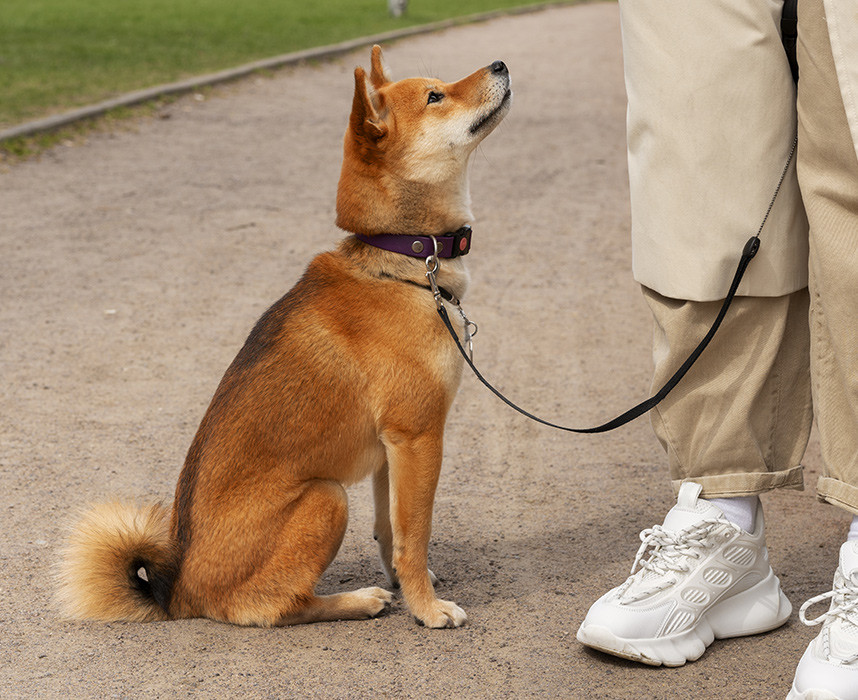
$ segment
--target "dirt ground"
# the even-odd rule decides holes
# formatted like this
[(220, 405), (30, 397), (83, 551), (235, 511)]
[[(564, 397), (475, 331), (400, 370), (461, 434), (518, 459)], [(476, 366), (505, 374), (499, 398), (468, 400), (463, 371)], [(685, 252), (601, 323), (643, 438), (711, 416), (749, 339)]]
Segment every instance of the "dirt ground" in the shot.
[[(662, 453), (645, 418), (604, 437), (578, 437), (539, 426), (515, 414), (466, 374), (450, 417), (430, 555), (442, 597), (457, 601), (470, 615), (467, 627), (439, 632), (418, 627), (399, 600), (382, 619), (275, 629), (248, 629), (200, 620), (152, 624), (69, 623), (58, 618), (51, 600), (51, 573), (64, 526), (76, 508), (104, 499), (170, 500), (181, 463), (212, 392), (258, 315), (296, 281), (311, 255), (335, 245), (334, 200), (355, 64), (368, 64), (368, 49), (336, 61), (285, 70), (179, 100), (155, 115), (0, 171), (0, 556), (0, 696), (7, 698), (196, 697), (443, 698), (783, 698), (811, 632), (796, 620), (768, 635), (715, 643), (701, 660), (678, 669), (645, 667), (589, 652), (573, 636), (590, 603), (628, 574), (641, 529), (660, 521), (673, 500)], [(430, 74), (452, 80), (500, 58), (510, 66), (516, 98), (511, 114), (474, 157), (472, 187), (476, 220), (467, 311), (480, 326), (475, 357), (483, 372), (516, 400), (547, 417), (578, 426), (602, 422), (646, 396), (650, 372), (650, 316), (630, 273), (629, 220), (624, 138), (625, 102), (616, 4), (590, 4), (501, 19), (395, 43), (386, 54), (395, 76)], [(764, 495), (772, 561), (794, 606), (829, 586), (847, 516), (814, 500), (819, 450), (812, 444), (805, 462), (808, 491)], [(350, 490), (351, 522), (342, 550), (319, 586), (321, 592), (385, 584), (371, 536), (371, 490), (364, 483)]]

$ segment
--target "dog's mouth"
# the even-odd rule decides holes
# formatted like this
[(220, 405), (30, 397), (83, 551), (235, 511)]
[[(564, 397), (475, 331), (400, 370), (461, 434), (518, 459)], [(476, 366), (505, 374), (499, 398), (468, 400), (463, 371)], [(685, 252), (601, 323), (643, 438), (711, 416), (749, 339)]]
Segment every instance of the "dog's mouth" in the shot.
[(508, 107), (512, 97), (512, 92), (510, 88), (507, 88), (501, 102), (495, 108), (472, 125), (469, 130), (473, 136), (483, 129), (498, 122)]

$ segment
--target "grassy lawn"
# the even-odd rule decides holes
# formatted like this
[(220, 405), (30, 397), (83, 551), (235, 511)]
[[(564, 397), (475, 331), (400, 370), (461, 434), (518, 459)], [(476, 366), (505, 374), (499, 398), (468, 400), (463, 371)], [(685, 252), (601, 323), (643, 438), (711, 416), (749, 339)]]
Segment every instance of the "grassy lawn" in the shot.
[(535, 4), (540, 0), (410, 0), (408, 15), (397, 20), (387, 15), (387, 0), (125, 0), (1, 0), (0, 19), (0, 128), (97, 101), (128, 91), (235, 66), (253, 60), (417, 24), (502, 8)]

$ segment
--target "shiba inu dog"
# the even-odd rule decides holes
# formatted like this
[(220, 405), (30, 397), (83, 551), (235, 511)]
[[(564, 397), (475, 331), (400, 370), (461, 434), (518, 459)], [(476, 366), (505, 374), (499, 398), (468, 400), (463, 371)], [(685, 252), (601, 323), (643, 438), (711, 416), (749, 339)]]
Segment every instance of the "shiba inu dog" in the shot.
[[(512, 101), (508, 68), (499, 60), (452, 84), (425, 78), (391, 81), (378, 46), (372, 48), (370, 75), (356, 67), (352, 110), (344, 140), (344, 156), (337, 198), (337, 225), (351, 234), (334, 251), (317, 255), (296, 285), (261, 317), (223, 377), (191, 445), (177, 485), (172, 509), (111, 504), (91, 508), (72, 532), (59, 567), (58, 599), (65, 615), (76, 618), (142, 621), (202, 617), (244, 625), (266, 626), (373, 617), (389, 606), (391, 593), (376, 587), (322, 596), (315, 594), (316, 583), (337, 553), (346, 529), (348, 508), (345, 486), (371, 475), (374, 483), (375, 535), (390, 586), (399, 586), (410, 610), (420, 623), (432, 628), (462, 625), (467, 616), (455, 603), (437, 599), (427, 561), (434, 497), (441, 467), (444, 424), (460, 380), (463, 359), (436, 315), (435, 300), (426, 283), (426, 253), (412, 257), (434, 235), (443, 245), (437, 283), (460, 299), (468, 280), (462, 259), (471, 241), (461, 228), (472, 220), (467, 173), (470, 154), (505, 116)], [(393, 252), (404, 242), (411, 251)]]

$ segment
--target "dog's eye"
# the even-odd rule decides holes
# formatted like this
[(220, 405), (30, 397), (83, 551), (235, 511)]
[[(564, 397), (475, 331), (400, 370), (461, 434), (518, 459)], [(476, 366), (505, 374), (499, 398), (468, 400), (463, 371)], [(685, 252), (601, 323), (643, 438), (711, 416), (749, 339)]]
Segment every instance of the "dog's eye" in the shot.
[(427, 104), (431, 104), (442, 100), (444, 96), (443, 94), (436, 92), (432, 91), (429, 92)]

